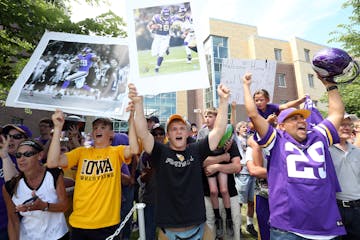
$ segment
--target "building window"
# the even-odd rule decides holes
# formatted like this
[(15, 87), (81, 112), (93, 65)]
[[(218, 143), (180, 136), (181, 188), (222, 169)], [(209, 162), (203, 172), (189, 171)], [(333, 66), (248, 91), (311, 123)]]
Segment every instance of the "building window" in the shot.
[(280, 49), (275, 48), (274, 50), (275, 58), (276, 61), (282, 61), (282, 50)]
[(286, 88), (286, 85), (285, 74), (281, 73), (277, 73), (279, 74), (276, 74), (276, 78), (278, 83), (278, 87)]
[(207, 106), (217, 106), (216, 98), (217, 100), (218, 98), (217, 93), (216, 88), (217, 90), (217, 87), (220, 83), (222, 64), (222, 60), (228, 58), (228, 38), (224, 37), (216, 36), (212, 36), (211, 39), (212, 40), (213, 52), (212, 51), (213, 59), (212, 68), (214, 71), (212, 76), (211, 83), (210, 85), (212, 89), (208, 91), (207, 92), (206, 97), (210, 97), (205, 102), (206, 107)]
[(304, 54), (305, 60), (306, 62), (310, 62), (310, 50), (308, 49), (304, 49)]
[(220, 59), (226, 58), (228, 57), (228, 53), (227, 38), (215, 36), (212, 37), (213, 43), (213, 54), (214, 58), (222, 58)]
[(310, 87), (313, 88), (314, 88), (314, 75), (312, 74), (308, 74), (308, 82)]
[(176, 113), (176, 92), (171, 92), (167, 93), (163, 93), (155, 95), (146, 95), (144, 98), (144, 114), (147, 116), (151, 116), (153, 115), (158, 117), (161, 123), (165, 123), (168, 117), (173, 114)]
[(114, 120), (113, 123), (113, 131), (116, 132), (120, 132), (124, 133), (128, 132), (128, 122), (126, 121), (118, 120)]

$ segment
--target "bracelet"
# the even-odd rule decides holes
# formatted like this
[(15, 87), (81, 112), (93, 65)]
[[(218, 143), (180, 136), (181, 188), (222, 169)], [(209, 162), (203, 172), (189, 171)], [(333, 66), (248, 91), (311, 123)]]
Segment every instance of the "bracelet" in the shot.
[(337, 89), (338, 89), (337, 85), (333, 85), (327, 88), (326, 89), (327, 92)]

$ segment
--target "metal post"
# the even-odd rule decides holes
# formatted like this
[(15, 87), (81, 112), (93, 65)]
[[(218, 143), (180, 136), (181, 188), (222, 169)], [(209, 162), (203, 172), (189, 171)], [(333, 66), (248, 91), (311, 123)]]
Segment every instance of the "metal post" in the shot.
[(137, 211), (138, 209), (137, 213), (139, 228), (139, 240), (146, 240), (145, 228), (144, 213), (144, 209), (146, 205), (147, 204), (141, 203), (137, 203), (136, 205)]

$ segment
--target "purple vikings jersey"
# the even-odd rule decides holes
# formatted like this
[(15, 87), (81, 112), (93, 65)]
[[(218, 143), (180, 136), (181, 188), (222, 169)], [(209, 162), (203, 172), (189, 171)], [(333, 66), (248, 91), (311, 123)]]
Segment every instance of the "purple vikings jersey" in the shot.
[(153, 24), (157, 24), (159, 27), (160, 28), (156, 29), (154, 33), (160, 35), (169, 35), (170, 25), (171, 27), (172, 21), (170, 17), (167, 19), (163, 19), (160, 14), (157, 14), (153, 16), (152, 21)]
[(338, 208), (336, 202), (336, 192), (340, 191), (340, 187), (328, 148), (331, 145), (338, 142), (339, 138), (336, 129), (329, 120), (324, 120), (309, 132), (305, 141), (300, 144), (287, 133), (280, 130), (275, 130), (271, 125), (263, 139), (258, 139), (258, 142), (269, 155), (268, 170), (269, 201), (270, 209), (270, 225), (272, 227), (301, 234), (319, 235), (328, 236), (345, 234), (345, 230), (342, 224)]
[(92, 58), (96, 56), (92, 53), (88, 53), (84, 56), (81, 54), (78, 55), (79, 63), (79, 71), (81, 71), (88, 72), (93, 63)]
[(266, 105), (266, 109), (265, 112), (262, 111), (258, 109), (258, 112), (263, 118), (268, 119), (266, 118), (272, 114), (274, 114), (278, 115), (280, 111), (279, 109), (279, 105), (277, 104), (272, 104), (270, 103)]

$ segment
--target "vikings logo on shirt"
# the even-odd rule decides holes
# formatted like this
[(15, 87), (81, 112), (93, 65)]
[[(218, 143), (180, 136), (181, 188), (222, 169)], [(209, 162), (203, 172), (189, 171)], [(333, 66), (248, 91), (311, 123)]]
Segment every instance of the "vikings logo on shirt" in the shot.
[(176, 154), (177, 158), (181, 161), (184, 161), (185, 159), (185, 157), (181, 154)]

